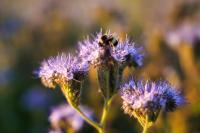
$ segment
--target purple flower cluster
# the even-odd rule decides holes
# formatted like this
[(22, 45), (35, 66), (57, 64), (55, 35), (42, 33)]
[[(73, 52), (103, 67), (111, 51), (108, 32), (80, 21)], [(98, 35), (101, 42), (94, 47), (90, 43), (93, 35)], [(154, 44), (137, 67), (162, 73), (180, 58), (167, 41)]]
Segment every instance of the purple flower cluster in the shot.
[(42, 81), (42, 82), (46, 87), (53, 88), (58, 84), (59, 85), (63, 83), (63, 82), (67, 82), (73, 79), (74, 79), (74, 75), (78, 73), (83, 74), (87, 72), (88, 70), (88, 66), (87, 62), (83, 62), (81, 61), (77, 58), (69, 56), (67, 56), (63, 53), (59, 55), (58, 55), (55, 57), (51, 57), (47, 60), (43, 61), (38, 72), (38, 77), (40, 77)]
[(142, 66), (143, 64), (144, 55), (142, 53), (141, 55), (142, 47), (136, 48), (134, 42), (131, 42), (127, 37), (125, 41), (121, 41), (117, 46), (117, 47), (111, 50), (112, 55), (114, 58), (116, 60), (121, 63), (125, 63), (124, 62), (130, 65), (132, 65), (134, 63), (138, 66)]
[[(108, 102), (116, 92), (120, 89), (120, 85), (123, 77), (123, 70), (128, 66), (139, 67), (143, 65), (144, 55), (142, 52), (142, 47), (138, 47), (126, 37), (126, 40), (121, 40), (116, 34), (108, 32), (104, 33), (101, 31), (92, 39), (88, 38), (79, 43), (78, 57), (73, 57), (69, 55), (61, 54), (43, 61), (37, 73), (44, 85), (50, 88), (54, 88), (58, 85), (60, 86), (62, 91), (70, 105), (64, 104), (54, 108), (50, 115), (49, 120), (52, 126), (50, 133), (61, 133), (65, 130), (68, 129), (76, 131), (82, 127), (84, 121), (74, 109), (79, 109), (82, 84), (82, 80), (89, 69), (89, 65), (95, 66), (97, 70), (97, 75), (100, 89), (105, 101)], [(121, 87), (121, 98), (123, 99), (123, 103), (122, 107), (125, 113), (135, 117), (144, 128), (150, 127), (156, 120), (161, 110), (170, 111), (174, 111), (178, 107), (184, 104), (185, 100), (182, 96), (179, 91), (174, 89), (168, 82), (164, 81), (152, 82), (154, 81), (146, 81), (142, 80), (138, 81), (132, 79)], [(100, 127), (105, 125), (101, 121), (100, 126), (94, 123), (88, 119), (85, 120), (99, 130)], [(87, 108), (80, 106), (85, 114), (90, 118), (92, 114)], [(73, 106), (74, 110), (69, 106)]]
[(128, 114), (137, 118), (137, 117), (139, 117), (134, 115), (139, 113), (139, 114), (143, 116), (144, 116), (150, 112), (156, 113), (155, 112), (159, 113), (162, 109), (166, 111), (173, 111), (178, 107), (184, 104), (185, 102), (184, 98), (181, 95), (179, 91), (174, 89), (168, 82), (164, 81), (153, 82), (151, 81), (142, 81), (144, 80), (136, 81), (132, 79), (130, 81), (122, 86), (121, 93), (121, 97), (123, 100), (123, 104), (122, 108), (124, 109), (124, 112)]
[[(53, 129), (51, 132), (62, 132), (62, 129), (65, 129), (67, 125), (69, 127), (67, 128), (72, 128), (73, 130), (78, 131), (83, 126), (84, 122), (84, 121), (80, 116), (72, 107), (67, 104), (63, 104), (59, 106), (54, 108), (51, 113), (49, 117), (49, 120)], [(92, 113), (87, 107), (81, 106), (81, 108), (86, 115), (91, 119)]]
[[(96, 66), (104, 64), (106, 60), (113, 60), (119, 64), (129, 64), (129, 65), (134, 63), (137, 66), (141, 66), (143, 63), (143, 55), (141, 52), (141, 48), (136, 48), (134, 43), (129, 41), (129, 40), (127, 37), (125, 41), (119, 40), (117, 36), (114, 33), (106, 32), (104, 35), (101, 30), (101, 32), (97, 33), (97, 35), (92, 39), (87, 38), (87, 39), (81, 42), (79, 42), (79, 55), (83, 60), (87, 61), (91, 64), (95, 66)], [(107, 43), (113, 43), (108, 41), (110, 40), (111, 41), (115, 40), (116, 41), (116, 45), (110, 45), (102, 47), (100, 44), (101, 40), (102, 41), (102, 37), (106, 35), (109, 38)], [(106, 43), (107, 42), (102, 42), (104, 43)]]
[(102, 33), (102, 31), (101, 31), (95, 35), (93, 39), (88, 38), (81, 42), (79, 42), (79, 57), (83, 59), (82, 60), (86, 61), (93, 66), (95, 66), (97, 69), (99, 85), (102, 93), (105, 98), (109, 98), (113, 96), (113, 95), (119, 87), (120, 82), (121, 84), (122, 75), (123, 71), (126, 66), (132, 66), (136, 67), (144, 65), (143, 64), (144, 55), (142, 53), (142, 48), (140, 47), (141, 48), (136, 47), (134, 43), (132, 42), (127, 38), (124, 41), (119, 39), (119, 38), (116, 34), (109, 31)]
[(196, 24), (184, 23), (182, 25), (178, 26), (178, 27), (171, 30), (166, 33), (165, 38), (168, 44), (172, 46), (178, 46), (182, 43), (186, 43), (189, 44), (194, 45), (196, 40), (198, 39), (199, 41), (200, 37), (200, 25)]
[(51, 57), (48, 59), (42, 62), (38, 72), (37, 70), (38, 77), (40, 77), (43, 84), (47, 87), (51, 88), (55, 88), (57, 84), (58, 85), (61, 85), (74, 79), (78, 74), (78, 78), (76, 79), (80, 80), (80, 76), (85, 74), (88, 70), (89, 64), (91, 64), (95, 66), (101, 65), (102, 66), (107, 66), (108, 68), (116, 66), (122, 70), (119, 71), (123, 71), (124, 66), (141, 66), (143, 63), (143, 55), (141, 52), (141, 48), (136, 48), (134, 44), (127, 39), (124, 41), (118, 40), (118, 37), (114, 34), (107, 32), (104, 34), (101, 32), (99, 32), (94, 39), (89, 39), (89, 38), (79, 43), (79, 46), (78, 57), (71, 57), (69, 54), (68, 56), (62, 53), (63, 54), (58, 55), (55, 57)]

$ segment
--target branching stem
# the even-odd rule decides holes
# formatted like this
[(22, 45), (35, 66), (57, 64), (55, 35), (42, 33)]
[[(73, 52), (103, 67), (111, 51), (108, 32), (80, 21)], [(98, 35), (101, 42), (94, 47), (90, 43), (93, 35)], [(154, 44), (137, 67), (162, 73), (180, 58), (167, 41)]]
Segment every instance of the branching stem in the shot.
[(68, 88), (67, 87), (69, 86), (65, 85), (61, 87), (61, 89), (67, 101), (71, 107), (75, 109), (84, 120), (89, 124), (95, 128), (99, 131), (102, 130), (102, 126), (96, 122), (87, 117), (81, 110), (79, 107), (74, 105), (69, 98), (68, 93), (67, 95), (67, 90)]
[(110, 105), (112, 101), (113, 97), (111, 97), (111, 98), (107, 100), (108, 99), (105, 99), (104, 104), (103, 111), (101, 119), (100, 124), (102, 126), (102, 130), (104, 130), (98, 133), (105, 133), (106, 123), (106, 119), (107, 121), (108, 114), (110, 107)]

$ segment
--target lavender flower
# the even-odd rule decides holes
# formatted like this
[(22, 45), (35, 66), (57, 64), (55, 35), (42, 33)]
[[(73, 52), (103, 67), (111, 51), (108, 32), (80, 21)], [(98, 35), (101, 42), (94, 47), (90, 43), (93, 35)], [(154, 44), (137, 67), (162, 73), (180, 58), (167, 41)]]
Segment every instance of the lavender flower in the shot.
[(123, 108), (125, 113), (138, 119), (142, 126), (145, 122), (145, 117), (148, 116), (150, 122), (155, 122), (159, 113), (162, 109), (166, 111), (173, 111), (178, 107), (184, 104), (185, 102), (184, 98), (181, 96), (180, 92), (174, 89), (170, 84), (165, 81), (151, 82), (153, 81), (143, 81), (143, 80), (136, 82), (135, 80), (131, 79), (130, 81), (122, 86), (121, 93), (121, 97), (123, 100), (123, 104), (122, 108)]
[[(38, 72), (38, 75), (41, 79), (42, 83), (47, 87), (51, 88), (55, 88), (57, 84), (58, 85), (59, 85), (64, 93), (75, 105), (78, 105), (79, 103), (80, 92), (81, 86), (81, 81), (82, 81), (84, 76), (88, 70), (88, 63), (86, 62), (81, 61), (79, 58), (75, 58), (70, 56), (71, 55), (67, 56), (64, 54), (62, 54), (55, 57), (51, 57), (47, 60), (42, 62), (41, 66)], [(66, 89), (63, 88), (64, 85)]]
[[(76, 111), (70, 106), (66, 104), (63, 104), (53, 109), (49, 117), (49, 120), (52, 126), (55, 131), (59, 131), (61, 132), (63, 128), (64, 130), (66, 127), (71, 128), (76, 131), (78, 131), (83, 125), (84, 121)], [(87, 107), (81, 106), (82, 109), (85, 114), (89, 117), (93, 116), (92, 115), (92, 113)]]
[(104, 64), (102, 63), (107, 63), (104, 61), (109, 61), (113, 60), (113, 62), (122, 63), (127, 61), (128, 62), (135, 62), (133, 63), (137, 66), (141, 66), (143, 63), (143, 55), (141, 52), (141, 48), (136, 48), (134, 43), (129, 40), (127, 37), (125, 41), (123, 41), (118, 39), (117, 35), (114, 34), (109, 31), (104, 34), (102, 32), (97, 33), (96, 37), (93, 37), (95, 38), (90, 40), (89, 38), (88, 38), (82, 42), (79, 42), (79, 55), (83, 60), (87, 61), (93, 65), (96, 66)]
[(99, 37), (100, 39), (101, 34), (99, 34), (101, 33), (97, 34), (97, 36), (93, 41), (93, 42), (88, 38), (81, 42), (79, 42), (79, 49), (78, 54), (79, 52), (79, 57), (80, 57), (84, 60), (92, 64), (98, 64), (99, 60), (98, 62), (100, 48), (99, 47), (98, 43), (97, 41)]
[(136, 48), (134, 44), (127, 39), (127, 37), (125, 41), (119, 40), (116, 34), (112, 33), (109, 32), (109, 31), (104, 34), (101, 31), (91, 40), (88, 38), (82, 42), (79, 43), (80, 48), (79, 49), (79, 57), (83, 60), (88, 62), (92, 65), (96, 67), (97, 69), (99, 84), (102, 93), (104, 97), (109, 99), (116, 91), (119, 87), (119, 85), (121, 81), (123, 71), (126, 66), (136, 66), (134, 67), (141, 66), (143, 63), (143, 55), (141, 52), (141, 48)]
[(141, 53), (142, 49), (142, 47), (136, 48), (134, 42), (131, 42), (127, 37), (125, 41), (119, 43), (115, 49), (112, 49), (112, 55), (114, 58), (116, 60), (121, 63), (125, 63), (129, 65), (130, 66), (142, 66), (143, 64), (144, 55)]
[(195, 24), (183, 23), (183, 24), (178, 26), (178, 27), (173, 29), (173, 30), (167, 32), (165, 36), (167, 43), (171, 46), (178, 46), (182, 43), (185, 43), (193, 45), (195, 44), (196, 40), (200, 39), (200, 25)]
[(62, 53), (62, 54), (55, 57), (51, 57), (47, 60), (43, 61), (40, 68), (38, 72), (38, 75), (41, 79), (43, 84), (47, 87), (51, 88), (55, 88), (56, 84), (60, 85), (66, 82), (73, 80), (76, 73), (86, 73), (88, 69), (88, 67), (87, 63), (82, 63), (84, 62), (78, 63), (78, 59), (71, 57), (70, 55), (68, 56)]

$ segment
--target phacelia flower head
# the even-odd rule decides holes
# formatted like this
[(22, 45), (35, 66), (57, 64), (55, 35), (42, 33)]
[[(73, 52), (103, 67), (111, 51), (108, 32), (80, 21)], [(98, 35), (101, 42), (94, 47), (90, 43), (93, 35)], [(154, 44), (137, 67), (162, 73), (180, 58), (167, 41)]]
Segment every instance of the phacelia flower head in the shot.
[(97, 68), (98, 78), (100, 88), (102, 93), (105, 98), (110, 98), (116, 91), (119, 87), (119, 85), (121, 81), (123, 71), (126, 66), (136, 66), (134, 67), (141, 66), (143, 63), (143, 55), (141, 52), (141, 48), (136, 48), (134, 44), (127, 39), (127, 37), (125, 41), (120, 40), (118, 36), (116, 34), (109, 32), (109, 31), (103, 34), (101, 30), (94, 38), (95, 39), (89, 39), (89, 38), (79, 43), (80, 47), (79, 48), (79, 57), (83, 59), (82, 60), (86, 61)]
[(95, 66), (108, 64), (111, 63), (115, 62), (120, 64), (121, 63), (129, 62), (129, 64), (133, 64), (134, 61), (135, 66), (141, 66), (143, 63), (143, 55), (141, 52), (141, 48), (137, 48), (133, 42), (131, 42), (127, 37), (125, 41), (120, 40), (118, 36), (116, 34), (112, 33), (109, 31), (103, 34), (102, 31), (98, 33), (97, 34), (97, 35), (92, 39), (87, 38), (87, 39), (81, 42), (79, 42), (79, 56), (90, 63)]
[[(64, 129), (66, 129), (66, 127), (70, 129), (74, 129), (72, 130), (77, 131), (83, 126), (84, 122), (84, 121), (81, 117), (70, 105), (66, 104), (62, 104), (57, 107), (54, 108), (51, 113), (49, 117), (49, 120), (54, 131), (60, 131), (60, 132)], [(92, 114), (92, 113), (87, 107), (81, 106), (81, 108), (86, 115), (91, 118)]]
[(122, 107), (125, 113), (130, 114), (128, 115), (133, 116), (138, 119), (142, 126), (143, 124), (144, 126), (146, 116), (148, 116), (149, 123), (150, 122), (155, 122), (160, 111), (162, 110), (169, 111), (173, 111), (178, 107), (184, 104), (185, 102), (184, 98), (181, 96), (180, 92), (174, 89), (168, 82), (164, 81), (152, 82), (154, 81), (146, 81), (142, 80), (138, 81), (131, 79), (128, 83), (124, 84), (121, 89), (121, 97), (123, 100), (123, 105)]
[(142, 47), (138, 47), (138, 49), (135, 45), (133, 41), (132, 43), (127, 37), (125, 41), (123, 41), (119, 42), (119, 43), (115, 49), (112, 49), (112, 55), (114, 58), (116, 60), (121, 63), (123, 63), (130, 66), (136, 66), (134, 67), (141, 66), (143, 65), (144, 54), (141, 53), (142, 49)]
[(69, 81), (73, 80), (76, 74), (81, 74), (79, 75), (86, 73), (88, 70), (88, 66), (86, 62), (78, 62), (78, 59), (75, 58), (70, 56), (71, 55), (67, 56), (63, 53), (59, 55), (58, 55), (55, 57), (50, 57), (49, 59), (42, 62), (38, 72), (37, 72), (39, 77), (41, 78), (43, 84), (47, 87), (51, 88), (55, 88), (57, 84), (58, 85), (59, 85), (65, 82), (69, 82)]
[(38, 76), (40, 77), (43, 84), (47, 87), (51, 88), (55, 88), (57, 84), (58, 85), (59, 85), (64, 93), (75, 105), (78, 105), (79, 103), (80, 92), (81, 86), (81, 81), (82, 81), (85, 74), (87, 73), (88, 69), (88, 63), (86, 62), (84, 62), (78, 58), (73, 57), (69, 55), (69, 56), (64, 55), (66, 54), (60, 54), (55, 57), (51, 57), (47, 60), (43, 61), (40, 68), (38, 72)]

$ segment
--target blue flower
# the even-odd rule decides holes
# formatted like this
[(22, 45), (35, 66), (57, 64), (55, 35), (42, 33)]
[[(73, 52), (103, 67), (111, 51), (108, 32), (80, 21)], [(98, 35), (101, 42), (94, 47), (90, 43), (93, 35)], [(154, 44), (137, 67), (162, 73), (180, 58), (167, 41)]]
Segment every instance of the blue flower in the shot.
[(95, 66), (97, 69), (99, 85), (102, 93), (105, 98), (108, 99), (113, 96), (113, 95), (118, 89), (121, 82), (123, 71), (124, 70), (126, 66), (132, 66), (137, 67), (142, 65), (143, 63), (143, 55), (141, 52), (141, 48), (136, 48), (134, 43), (130, 42), (128, 38), (127, 37), (125, 41), (120, 40), (118, 36), (114, 33), (112, 33), (109, 31), (103, 34), (101, 30), (92, 40), (88, 38), (82, 42), (79, 42), (79, 56), (82, 60), (87, 62), (93, 66)]
[(87, 39), (81, 42), (79, 42), (79, 49), (78, 54), (79, 52), (79, 57), (86, 61), (95, 66), (102, 65), (103, 65), (109, 62), (115, 62), (119, 64), (123, 64), (121, 63), (131, 66), (140, 66), (143, 64), (143, 60), (144, 56), (141, 52), (141, 47), (139, 48), (137, 48), (133, 42), (131, 42), (127, 37), (125, 41), (119, 40), (119, 37), (114, 33), (112, 33), (109, 31), (103, 34), (101, 30), (100, 32), (96, 34), (96, 36), (92, 39), (87, 38)]
[(91, 64), (98, 64), (99, 53), (100, 49), (98, 45), (98, 41), (97, 43), (98, 38), (102, 35), (101, 34), (100, 32), (98, 35), (97, 33), (97, 36), (93, 41), (88, 38), (84, 40), (81, 42), (79, 42), (79, 49), (78, 54), (79, 52), (79, 57), (88, 62)]
[(143, 65), (144, 55), (140, 52), (142, 52), (142, 47), (138, 47), (138, 48), (136, 47), (134, 42), (131, 42), (127, 37), (125, 41), (123, 41), (119, 42), (119, 43), (116, 48), (112, 49), (112, 55), (116, 61), (117, 60), (120, 63), (124, 63), (129, 65), (130, 66), (141, 66)]
[(73, 80), (76, 74), (85, 74), (88, 70), (88, 66), (87, 62), (83, 62), (76, 58), (69, 56), (71, 55), (67, 56), (63, 53), (59, 55), (58, 55), (55, 57), (50, 57), (49, 59), (42, 62), (38, 72), (37, 71), (38, 77), (42, 78), (41, 79), (43, 84), (47, 87), (51, 88), (55, 88), (55, 86)]
[(121, 89), (121, 97), (123, 100), (123, 104), (122, 108), (124, 109), (124, 112), (128, 114), (137, 118), (144, 119), (145, 115), (149, 115), (151, 121), (155, 121), (156, 120), (159, 113), (162, 109), (166, 111), (173, 111), (178, 107), (184, 104), (185, 102), (184, 98), (183, 97), (178, 90), (175, 90), (168, 82), (164, 81), (152, 82), (154, 81), (146, 81), (142, 80), (138, 81), (131, 79), (128, 83), (124, 84)]

